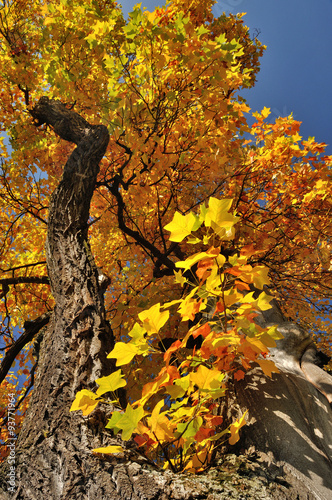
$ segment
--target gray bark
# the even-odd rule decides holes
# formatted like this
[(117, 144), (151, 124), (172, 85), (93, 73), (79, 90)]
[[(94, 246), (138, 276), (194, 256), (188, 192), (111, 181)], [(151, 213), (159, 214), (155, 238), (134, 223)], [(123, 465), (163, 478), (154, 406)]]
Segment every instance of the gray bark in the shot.
[(244, 428), (242, 443), (246, 448), (253, 446), (268, 463), (273, 462), (300, 480), (316, 499), (330, 500), (332, 493), (332, 415), (331, 405), (332, 377), (317, 366), (316, 349), (308, 332), (294, 324), (286, 321), (274, 300), (273, 308), (261, 314), (257, 322), (263, 326), (278, 324), (278, 329), (285, 337), (277, 342), (277, 347), (271, 350), (271, 357), (280, 371), (271, 378), (265, 377), (259, 369), (255, 369), (242, 381), (236, 385), (237, 402), (240, 406), (249, 408), (249, 425)]
[(117, 441), (105, 432), (106, 415), (97, 409), (87, 418), (78, 412), (70, 413), (69, 409), (77, 391), (84, 388), (93, 388), (95, 379), (111, 372), (114, 367), (106, 357), (114, 343), (111, 329), (105, 318), (103, 295), (98, 283), (98, 274), (88, 242), (87, 224), (91, 199), (95, 185), (99, 163), (106, 149), (109, 138), (106, 127), (92, 125), (57, 101), (43, 97), (31, 112), (38, 125), (48, 123), (61, 138), (78, 144), (64, 168), (63, 176), (51, 200), (47, 244), (48, 272), (56, 304), (50, 323), (46, 328), (41, 346), (38, 374), (30, 406), (20, 435), (16, 453), (16, 491), (14, 495), (7, 492), (6, 467), (2, 467), (0, 499), (41, 500), (93, 499), (127, 500), (150, 499), (224, 499), (228, 498), (255, 499), (329, 499), (332, 488), (331, 449), (332, 445), (331, 410), (326, 396), (331, 392), (331, 378), (317, 371), (313, 347), (306, 333), (286, 323), (276, 306), (259, 320), (264, 323), (277, 322), (286, 336), (272, 354), (281, 371), (270, 380), (256, 369), (234, 388), (240, 413), (249, 407), (249, 423), (238, 446), (242, 456), (229, 455), (219, 459), (214, 468), (200, 476), (175, 475), (157, 470), (140, 457), (135, 449), (130, 447), (119, 457), (95, 457), (91, 449)]

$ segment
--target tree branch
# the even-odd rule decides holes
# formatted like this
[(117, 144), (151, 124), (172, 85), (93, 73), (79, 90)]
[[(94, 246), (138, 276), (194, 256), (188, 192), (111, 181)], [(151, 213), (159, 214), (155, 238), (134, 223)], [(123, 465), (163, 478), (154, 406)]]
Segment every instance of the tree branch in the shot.
[(172, 261), (156, 247), (142, 236), (139, 232), (128, 227), (125, 222), (124, 215), (124, 211), (125, 205), (122, 196), (120, 192), (119, 187), (120, 182), (115, 178), (112, 187), (108, 183), (107, 187), (117, 200), (117, 215), (119, 228), (126, 234), (131, 237), (144, 248), (150, 252), (156, 259), (171, 271), (175, 270), (175, 265), (173, 261)]
[(2, 291), (0, 294), (0, 299), (2, 298), (8, 293), (9, 289), (9, 285), (28, 284), (45, 284), (49, 285), (50, 284), (49, 279), (47, 276), (43, 276), (39, 277), (35, 276), (22, 276), (24, 277), (20, 277), (6, 278), (0, 279), (0, 284), (2, 287)]
[(24, 346), (33, 339), (34, 336), (39, 332), (41, 328), (48, 324), (52, 313), (50, 310), (32, 321), (26, 321), (24, 324), (24, 329), (25, 331), (11, 347), (7, 350), (3, 359), (0, 366), (0, 384), (6, 376), (16, 357)]

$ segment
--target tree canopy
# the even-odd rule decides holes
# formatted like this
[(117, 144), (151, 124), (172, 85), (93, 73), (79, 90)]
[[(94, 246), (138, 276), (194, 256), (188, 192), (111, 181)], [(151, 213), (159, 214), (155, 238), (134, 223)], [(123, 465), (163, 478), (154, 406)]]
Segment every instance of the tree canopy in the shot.
[[(269, 121), (270, 108), (252, 113), (254, 124), (247, 125), (252, 112), (241, 95), (241, 89), (254, 86), (264, 48), (243, 23), (243, 14), (214, 17), (211, 10), (214, 0), (174, 0), (150, 13), (137, 5), (126, 21), (117, 2), (106, 0), (83, 1), (5, 0), (0, 10), (1, 174), (0, 178), (1, 332), (3, 379), (16, 355), (16, 374), (7, 376), (1, 387), (1, 400), (17, 386), (15, 375), (27, 375), (20, 395), (24, 396), (30, 386), (36, 358), (32, 345), (35, 332), (46, 323), (55, 304), (49, 284), (45, 250), (50, 198), (60, 179), (66, 159), (74, 149), (71, 136), (57, 133), (61, 125), (55, 118), (51, 126), (36, 107), (45, 96), (63, 103), (89, 123), (106, 126), (111, 135), (94, 188), (89, 217), (89, 241), (105, 297), (106, 314), (118, 343), (111, 353), (125, 372), (129, 400), (141, 402), (129, 408), (132, 421), (119, 424), (119, 412), (113, 414), (109, 427), (121, 431), (124, 439), (138, 429), (141, 437), (140, 445), (148, 447), (187, 438), (181, 445), (187, 451), (198, 437), (205, 447), (179, 465), (194, 469), (204, 468), (209, 458), (206, 443), (222, 437), (220, 417), (209, 412), (214, 399), (222, 397), (224, 379), (241, 376), (257, 360), (266, 374), (274, 370), (265, 357), (279, 333), (254, 326), (255, 310), (268, 308), (267, 289), (278, 301), (287, 317), (313, 333), (320, 348), (329, 353), (332, 339), (330, 320), (332, 287), (331, 272), (331, 157), (324, 154), (325, 144), (300, 136), (300, 123), (290, 116)], [(121, 373), (113, 372), (111, 380), (98, 379), (97, 397), (124, 385)], [(184, 400), (174, 409), (175, 427), (164, 424), (170, 417), (162, 412), (165, 397)], [(90, 391), (76, 399), (73, 408), (89, 412), (95, 403)], [(191, 336), (202, 339), (188, 355), (187, 342)], [(142, 421), (144, 410), (150, 412), (150, 429)], [(234, 443), (241, 421), (231, 428), (231, 439)], [(178, 468), (174, 458), (168, 456), (170, 466)], [(23, 416), (29, 397), (24, 398)], [(0, 438), (6, 440), (6, 429)]]

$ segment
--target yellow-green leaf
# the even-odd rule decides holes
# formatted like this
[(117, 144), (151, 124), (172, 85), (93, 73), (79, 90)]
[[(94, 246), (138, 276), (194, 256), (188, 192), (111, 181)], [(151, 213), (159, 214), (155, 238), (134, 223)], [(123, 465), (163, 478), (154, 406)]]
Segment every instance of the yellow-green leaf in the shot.
[(144, 335), (146, 334), (146, 331), (139, 323), (135, 322), (134, 327), (129, 331), (128, 335), (135, 341), (139, 341), (143, 339), (144, 339)]
[(134, 410), (130, 404), (128, 404), (125, 412), (117, 422), (117, 427), (122, 430), (122, 439), (126, 441), (131, 437), (132, 433), (136, 430), (138, 423), (143, 417), (145, 413), (143, 407), (140, 406)]
[(171, 241), (180, 242), (194, 230), (197, 230), (200, 225), (199, 218), (191, 212), (185, 215), (183, 215), (178, 212), (176, 212), (174, 216), (172, 221), (163, 228), (171, 232), (170, 239)]
[(96, 380), (96, 383), (100, 386), (96, 392), (97, 395), (99, 396), (106, 393), (111, 391), (113, 392), (117, 390), (119, 388), (126, 386), (126, 381), (122, 378), (125, 376), (121, 373), (121, 369), (120, 369), (108, 376), (102, 377)]

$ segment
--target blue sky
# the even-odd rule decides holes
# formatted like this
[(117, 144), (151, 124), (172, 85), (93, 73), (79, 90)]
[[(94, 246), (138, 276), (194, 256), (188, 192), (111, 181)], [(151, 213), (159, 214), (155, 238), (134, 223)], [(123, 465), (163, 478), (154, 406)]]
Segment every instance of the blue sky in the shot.
[[(317, 141), (329, 144), (328, 153), (332, 155), (332, 0), (229, 0), (223, 1), (219, 0), (213, 9), (216, 16), (224, 12), (247, 12), (244, 21), (253, 33), (255, 29), (260, 31), (259, 39), (268, 47), (261, 61), (261, 68), (255, 88), (241, 94), (245, 97), (253, 111), (260, 110), (265, 106), (271, 108), (271, 119), (293, 113), (294, 118), (302, 122), (300, 133), (303, 137), (314, 136)], [(142, 6), (152, 10), (158, 5), (163, 5), (163, 0), (142, 0)], [(125, 13), (129, 12), (138, 1), (120, 0)]]

